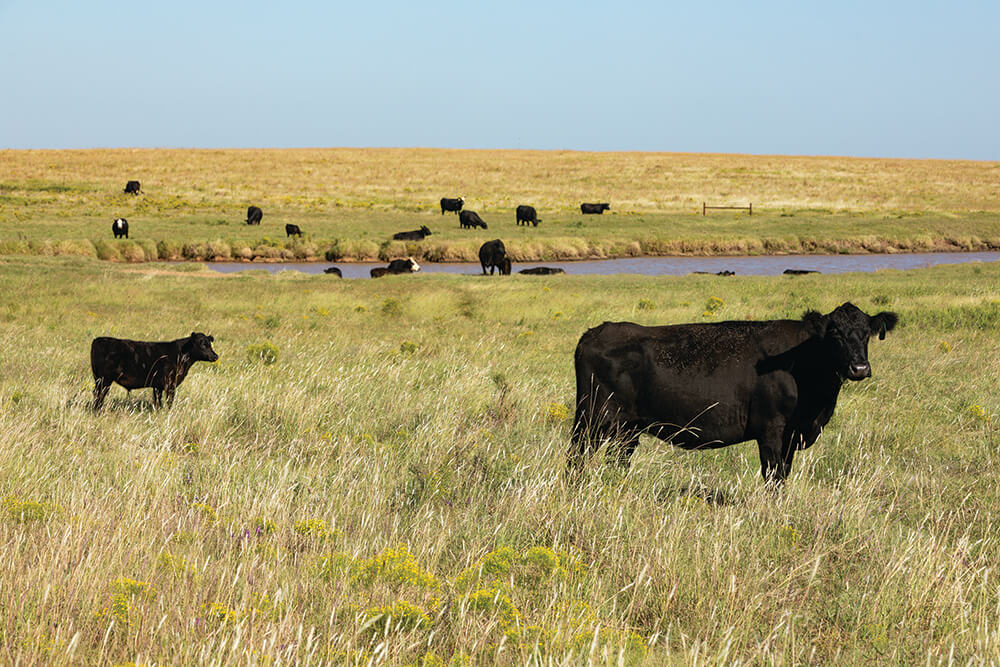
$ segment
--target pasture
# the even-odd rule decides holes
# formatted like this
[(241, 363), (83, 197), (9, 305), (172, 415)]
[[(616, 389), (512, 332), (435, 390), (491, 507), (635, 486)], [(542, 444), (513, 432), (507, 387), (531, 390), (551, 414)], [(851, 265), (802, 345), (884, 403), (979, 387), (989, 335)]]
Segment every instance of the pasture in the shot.
[[(622, 664), (994, 662), (1000, 660), (998, 504), (1000, 265), (965, 265), (904, 272), (786, 277), (528, 277), (402, 276), (362, 282), (293, 273), (220, 275), (192, 265), (114, 264), (83, 257), (3, 256), (0, 264), (0, 661), (9, 664), (266, 664), (300, 662), (342, 664)], [(595, 457), (575, 483), (564, 476), (574, 395), (572, 353), (581, 332), (608, 319), (650, 324), (800, 316), (808, 307), (827, 312), (848, 299), (866, 311), (896, 310), (898, 329), (870, 346), (873, 378), (844, 387), (834, 418), (815, 446), (797, 455), (788, 486), (775, 494), (761, 482), (755, 444), (691, 454), (645, 438), (627, 474)], [(113, 389), (101, 415), (90, 412), (89, 344), (99, 334), (162, 341), (194, 332), (213, 334), (219, 362), (194, 366), (171, 410), (152, 410), (150, 392)], [(110, 151), (101, 167), (120, 190), (127, 177)], [(269, 203), (234, 187), (225, 204), (260, 203), (269, 223)], [(80, 215), (108, 227), (113, 216), (87, 204)], [(43, 212), (36, 219), (61, 229), (79, 221)], [(241, 163), (265, 175), (269, 165), (249, 152)], [(442, 179), (413, 194), (413, 203), (442, 188)], [(139, 177), (149, 191), (170, 169)], [(76, 209), (53, 192), (52, 211)], [(5, 202), (3, 238), (10, 238), (10, 201)], [(42, 153), (36, 179), (49, 182)]]
[[(1000, 164), (990, 162), (765, 156), (406, 149), (227, 150), (116, 150), (74, 151), (0, 151), (0, 254), (77, 255), (117, 261), (195, 260), (383, 259), (407, 254), (431, 261), (475, 261), (479, 243), (502, 237), (514, 261), (685, 254), (703, 255), (1000, 249)], [(459, 195), (488, 222), (489, 230), (459, 230), (457, 215), (440, 213), (439, 198)], [(536, 228), (517, 227), (514, 212), (518, 204), (533, 204), (543, 222)], [(392, 233), (429, 226), (434, 234), (421, 243), (390, 242)], [(754, 204), (754, 213), (717, 211), (701, 216), (701, 204)], [(125, 217), (131, 224), (130, 240), (113, 242), (110, 226), (115, 217)], [(612, 210), (600, 216), (583, 216), (578, 208), (581, 201), (609, 201)], [(261, 226), (243, 224), (250, 204), (263, 208)], [(122, 193), (127, 178), (141, 180), (143, 195)], [(298, 224), (306, 235), (302, 240), (286, 238), (284, 224)]]

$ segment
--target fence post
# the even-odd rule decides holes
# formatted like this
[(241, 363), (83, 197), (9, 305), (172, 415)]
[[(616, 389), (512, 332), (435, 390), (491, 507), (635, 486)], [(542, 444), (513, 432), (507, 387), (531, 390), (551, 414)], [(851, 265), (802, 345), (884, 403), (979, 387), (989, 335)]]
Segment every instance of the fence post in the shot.
[(706, 202), (703, 202), (703, 216), (707, 215), (706, 214)]
[(749, 205), (748, 210), (749, 208), (749, 215), (752, 216), (752, 202), (750, 202)]

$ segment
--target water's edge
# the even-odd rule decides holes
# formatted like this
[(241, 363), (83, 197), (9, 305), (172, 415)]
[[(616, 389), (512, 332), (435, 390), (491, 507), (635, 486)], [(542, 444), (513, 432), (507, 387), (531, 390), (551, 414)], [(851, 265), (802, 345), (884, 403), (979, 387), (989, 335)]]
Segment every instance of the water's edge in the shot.
[[(712, 274), (729, 270), (736, 275), (781, 275), (786, 269), (827, 273), (870, 272), (887, 269), (907, 270), (945, 264), (1000, 261), (1000, 252), (937, 252), (928, 253), (845, 255), (775, 255), (753, 256), (680, 256), (668, 257), (658, 256), (611, 259), (516, 263), (513, 267), (514, 274), (523, 269), (544, 266), (563, 269), (567, 274), (588, 275), (634, 274), (639, 275), (684, 275), (700, 272)], [(371, 268), (385, 266), (385, 262), (301, 262), (259, 263), (203, 262), (205, 266), (215, 271), (229, 273), (251, 270), (265, 270), (272, 273), (289, 270), (317, 274), (332, 266), (338, 267), (345, 278), (369, 278)], [(481, 275), (480, 264), (470, 262), (454, 263), (439, 263), (423, 262), (419, 273), (441, 273)]]

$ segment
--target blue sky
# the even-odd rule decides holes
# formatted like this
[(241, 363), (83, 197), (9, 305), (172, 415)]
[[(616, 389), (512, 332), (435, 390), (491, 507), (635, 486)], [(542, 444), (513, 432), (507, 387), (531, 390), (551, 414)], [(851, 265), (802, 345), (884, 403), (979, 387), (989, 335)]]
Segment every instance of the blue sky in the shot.
[(1000, 3), (994, 0), (934, 2), (727, 2), (402, 2), (332, 3), (294, 2), (58, 2), (0, 0), (0, 148), (406, 146), (807, 154), (1000, 160)]

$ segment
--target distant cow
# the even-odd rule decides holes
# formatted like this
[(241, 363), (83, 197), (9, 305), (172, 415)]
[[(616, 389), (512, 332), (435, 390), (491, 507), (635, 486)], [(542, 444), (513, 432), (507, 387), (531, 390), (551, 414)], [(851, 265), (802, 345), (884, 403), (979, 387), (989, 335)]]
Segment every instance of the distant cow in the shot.
[(792, 269), (785, 269), (783, 272), (784, 275), (802, 275), (819, 273), (819, 271), (814, 270)]
[(462, 210), (459, 215), (460, 225), (461, 228), (467, 228), (480, 227), (483, 229), (488, 229), (487, 225), (476, 212), (468, 210)]
[(115, 239), (124, 238), (128, 239), (129, 229), (127, 220), (123, 218), (119, 218), (114, 220), (112, 227), (113, 234)]
[(872, 375), (867, 353), (869, 337), (877, 334), (881, 340), (897, 323), (897, 314), (885, 311), (871, 317), (848, 302), (825, 315), (810, 310), (800, 320), (736, 321), (649, 327), (627, 322), (605, 323), (584, 333), (575, 351), (577, 402), (570, 455), (571, 467), (604, 439), (621, 444), (614, 449), (620, 463), (627, 466), (643, 432), (686, 449), (712, 449), (756, 439), (764, 480), (782, 482), (789, 474), (795, 451), (813, 445), (832, 416), (844, 380), (860, 381)]
[(285, 226), (286, 236), (288, 237), (295, 236), (302, 237), (303, 233), (297, 225), (293, 224), (286, 224)]
[(713, 273), (711, 272), (701, 271), (697, 271), (691, 272), (695, 275), (711, 275), (722, 276), (727, 277), (736, 275), (735, 272), (728, 270), (724, 270)]
[(124, 189), (124, 194), (131, 194), (136, 195), (140, 194), (140, 190), (141, 186), (139, 181), (135, 180), (129, 180), (126, 185)]
[(262, 210), (256, 206), (248, 206), (246, 224), (251, 225), (260, 225), (262, 218)]
[(393, 235), (393, 240), (412, 241), (421, 241), (427, 236), (431, 235), (429, 228), (425, 226), (421, 226), (419, 230), (400, 232)]
[(456, 213), (462, 210), (465, 201), (464, 196), (456, 199), (452, 198), (441, 198), (440, 204), (442, 216), (447, 211)]
[(420, 265), (411, 257), (408, 258), (391, 260), (387, 267), (377, 267), (370, 270), (370, 274), (372, 278), (382, 277), (388, 274), (400, 274), (413, 273), (420, 270)]
[(561, 268), (549, 267), (534, 267), (530, 268), (519, 270), (519, 274), (532, 275), (548, 275), (565, 274), (565, 270)]
[(484, 243), (479, 250), (479, 256), (484, 276), (488, 267), (489, 269), (489, 275), (493, 275), (495, 269), (499, 269), (501, 275), (510, 275), (511, 269), (511, 263), (509, 257), (507, 257), (505, 247), (501, 240), (496, 239)]
[(581, 203), (580, 208), (582, 214), (601, 214), (605, 211), (610, 209), (610, 203)]
[(533, 206), (523, 205), (519, 205), (516, 210), (516, 224), (521, 225), (522, 223), (526, 225), (530, 223), (534, 226), (536, 226), (542, 221), (538, 219), (536, 211)]
[(194, 332), (189, 337), (167, 342), (149, 342), (103, 337), (94, 338), (91, 348), (91, 365), (95, 381), (93, 410), (100, 410), (112, 383), (117, 383), (128, 390), (149, 387), (153, 387), (153, 402), (158, 407), (162, 405), (162, 396), (165, 391), (168, 406), (172, 404), (177, 387), (181, 384), (194, 362), (199, 361), (215, 362), (219, 357), (212, 348), (213, 337)]
[(331, 274), (336, 276), (342, 278), (342, 272), (340, 268), (332, 266), (325, 269), (323, 274)]

